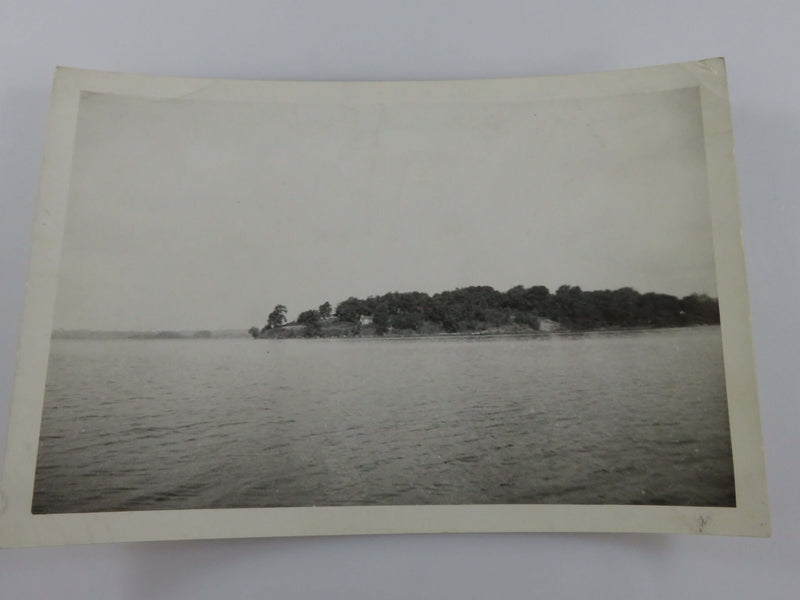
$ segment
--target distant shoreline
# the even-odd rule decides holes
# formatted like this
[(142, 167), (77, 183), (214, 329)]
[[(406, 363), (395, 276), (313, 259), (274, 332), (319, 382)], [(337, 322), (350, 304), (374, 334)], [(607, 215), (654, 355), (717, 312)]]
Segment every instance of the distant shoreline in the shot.
[(166, 330), (150, 331), (122, 330), (118, 331), (110, 330), (90, 330), (86, 329), (74, 330), (57, 329), (51, 332), (51, 339), (108, 340), (157, 340), (161, 339), (170, 340), (224, 339), (251, 338), (247, 331), (236, 329), (212, 330)]
[[(360, 335), (342, 336), (322, 335), (314, 336), (296, 335), (261, 337), (255, 339), (260, 340), (378, 340), (398, 341), (417, 339), (471, 339), (549, 337), (554, 336), (565, 337), (584, 334), (640, 332), (721, 327), (719, 324), (692, 324), (688, 325), (649, 326), (585, 329), (562, 329), (547, 331), (536, 330), (522, 331), (489, 331), (467, 332), (411, 333), (376, 335)], [(247, 332), (212, 332), (212, 336), (197, 336), (182, 331), (179, 335), (160, 335), (148, 332), (76, 331), (67, 331), (53, 332), (51, 339), (57, 340), (110, 341), (128, 340), (133, 341), (179, 341), (236, 339), (247, 340), (253, 339)]]
[(611, 327), (587, 329), (569, 329), (563, 328), (546, 331), (541, 330), (517, 331), (488, 331), (466, 332), (410, 333), (377, 335), (373, 334), (344, 336), (324, 335), (308, 336), (301, 333), (296, 335), (282, 335), (262, 336), (254, 339), (275, 341), (296, 340), (379, 340), (397, 341), (423, 339), (480, 339), (503, 338), (558, 337), (566, 337), (585, 334), (620, 333), (627, 333), (707, 328), (719, 328), (720, 324), (699, 324), (677, 325), (622, 327)]

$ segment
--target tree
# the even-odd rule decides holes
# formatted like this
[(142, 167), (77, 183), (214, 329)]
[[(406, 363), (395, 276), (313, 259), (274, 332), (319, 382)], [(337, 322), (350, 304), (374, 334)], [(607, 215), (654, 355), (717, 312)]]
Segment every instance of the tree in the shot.
[(332, 315), (333, 311), (330, 302), (326, 301), (324, 304), (320, 305), (318, 311), (321, 318), (325, 320), (329, 319)]
[(545, 307), (550, 295), (548, 287), (539, 285), (541, 286), (533, 286), (525, 290), (526, 306), (526, 310), (532, 310), (540, 313)]
[(636, 316), (640, 295), (637, 291), (630, 287), (624, 287), (611, 292), (611, 296), (609, 304), (606, 310), (607, 315), (606, 320), (610, 323), (617, 325), (628, 326), (636, 325)]
[(313, 310), (307, 310), (302, 312), (301, 312), (297, 318), (297, 323), (306, 325), (311, 324), (315, 324), (319, 322), (321, 315), (319, 311)]
[(254, 339), (259, 337), (260, 331), (258, 327), (252, 326), (248, 331), (248, 332)]
[(505, 294), (505, 305), (510, 308), (516, 310), (528, 310), (525, 294), (525, 288), (520, 284), (509, 289)]
[(362, 314), (369, 314), (364, 311), (363, 302), (355, 297), (351, 297), (346, 300), (338, 304), (335, 314), (339, 320), (348, 322), (357, 323)]
[(377, 305), (373, 314), (373, 323), (375, 327), (375, 331), (377, 335), (383, 335), (389, 330), (389, 318), (390, 316), (388, 307), (386, 303), (381, 302)]
[(279, 304), (275, 308), (270, 314), (268, 318), (268, 325), (271, 327), (281, 327), (286, 321), (286, 315), (287, 309), (285, 305)]
[(305, 325), (304, 335), (307, 337), (312, 337), (319, 334), (321, 329), (320, 322), (320, 313), (316, 310), (307, 310), (300, 313), (297, 319), (297, 323)]

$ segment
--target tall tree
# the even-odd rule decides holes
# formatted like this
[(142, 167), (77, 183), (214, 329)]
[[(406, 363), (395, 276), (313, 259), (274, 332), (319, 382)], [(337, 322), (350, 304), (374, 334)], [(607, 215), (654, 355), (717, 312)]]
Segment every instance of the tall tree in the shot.
[(321, 329), (320, 322), (320, 315), (319, 311), (311, 309), (313, 310), (307, 310), (300, 313), (297, 319), (297, 323), (305, 325), (304, 334), (307, 337), (312, 337), (319, 334)]
[(370, 314), (364, 310), (364, 301), (358, 299), (354, 297), (351, 297), (338, 304), (335, 314), (339, 320), (348, 322), (357, 323), (362, 314)]
[(322, 319), (329, 319), (332, 315), (332, 308), (331, 303), (327, 301), (319, 306), (318, 310), (319, 314)]
[(268, 318), (268, 325), (271, 327), (281, 327), (286, 321), (286, 315), (287, 309), (285, 305), (279, 304), (275, 308), (270, 314)]

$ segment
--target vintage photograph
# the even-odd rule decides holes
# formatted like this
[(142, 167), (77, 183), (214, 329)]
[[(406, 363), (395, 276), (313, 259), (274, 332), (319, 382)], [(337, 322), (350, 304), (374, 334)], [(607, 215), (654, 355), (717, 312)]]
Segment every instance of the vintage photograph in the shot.
[(0, 536), (18, 543), (434, 531), (660, 531), (762, 535), (768, 530), (760, 435), (723, 63), (717, 60), (625, 72), (556, 78), (451, 82), (320, 83), (196, 80), (61, 70), (56, 79), (3, 484), (8, 511), (0, 520)]
[(734, 506), (736, 502), (698, 88), (655, 93), (531, 102), (240, 103), (85, 93), (80, 103), (32, 505), (34, 514), (200, 508), (441, 504), (642, 504)]

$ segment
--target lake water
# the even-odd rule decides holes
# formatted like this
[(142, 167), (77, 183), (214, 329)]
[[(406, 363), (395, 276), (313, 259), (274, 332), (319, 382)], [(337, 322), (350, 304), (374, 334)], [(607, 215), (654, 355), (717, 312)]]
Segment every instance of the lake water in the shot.
[(385, 504), (579, 503), (614, 504), (735, 505), (733, 474), (719, 327), (526, 337), (333, 340), (52, 340), (33, 506), (36, 513), (199, 508)]

